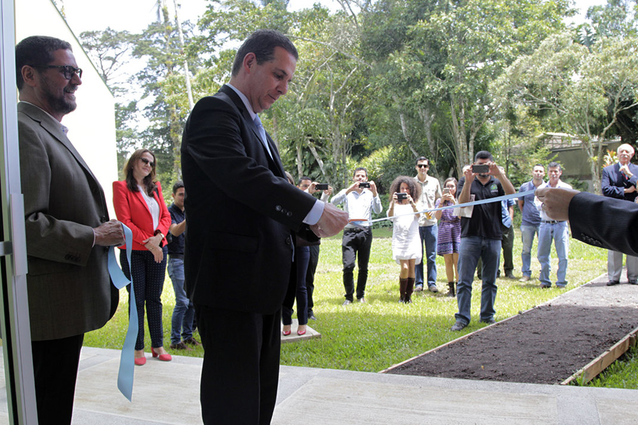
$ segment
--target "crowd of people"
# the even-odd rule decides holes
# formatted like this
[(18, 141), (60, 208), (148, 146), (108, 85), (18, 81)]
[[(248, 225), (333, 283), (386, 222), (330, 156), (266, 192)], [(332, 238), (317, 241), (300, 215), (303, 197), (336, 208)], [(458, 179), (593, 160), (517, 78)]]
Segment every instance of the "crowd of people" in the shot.
[[(175, 294), (170, 349), (179, 350), (204, 345), (200, 400), (204, 424), (269, 424), (276, 402), (281, 336), (290, 335), (295, 300), (297, 305), (298, 335), (305, 335), (308, 320), (315, 319), (313, 295), (321, 239), (342, 232), (344, 306), (364, 302), (373, 236), (370, 219), (383, 209), (377, 186), (364, 168), (355, 168), (352, 184), (333, 195), (333, 188), (303, 175), (296, 183), (284, 170), (276, 145), (261, 124), (259, 115), (287, 92), (299, 55), (293, 43), (278, 31), (260, 30), (250, 35), (236, 52), (230, 80), (214, 95), (200, 99), (186, 121), (181, 150), (184, 181), (173, 184), (172, 203), (168, 208), (156, 177), (157, 157), (148, 149), (135, 150), (123, 168), (124, 181), (113, 182), (113, 203), (118, 220), (111, 219), (102, 187), (69, 139), (62, 118), (76, 109), (75, 92), (83, 81), (69, 42), (46, 36), (30, 36), (16, 45), (19, 144), (29, 271), (27, 279), (35, 390), (39, 424), (71, 424), (76, 377), (84, 334), (103, 326), (115, 313), (120, 295), (109, 279), (107, 263), (109, 247), (120, 246), (122, 271), (134, 281), (132, 287), (139, 324), (133, 363), (142, 367), (147, 361), (144, 350), (144, 316), (148, 320), (152, 356), (164, 362), (173, 359), (164, 347), (161, 297), (167, 266)], [(437, 292), (436, 254), (443, 256), (449, 296), (457, 296), (458, 311), (452, 330), (457, 332), (470, 324), (472, 282), (478, 267), (482, 279), (480, 321), (492, 324), (502, 248), (505, 278), (514, 278), (512, 255), (515, 188), (489, 152), (479, 151), (460, 179), (447, 178), (442, 189), (438, 179), (429, 175), (430, 161), (424, 157), (416, 158), (416, 176), (398, 176), (391, 185), (387, 218), (393, 222), (392, 257), (399, 265), (399, 302), (410, 304), (414, 290)], [(551, 288), (549, 252), (553, 240), (559, 260), (555, 286), (567, 286), (568, 220), (575, 238), (608, 249), (609, 286), (619, 284), (623, 253), (627, 254), (628, 283), (638, 285), (638, 238), (623, 230), (635, 228), (638, 168), (630, 162), (635, 150), (627, 144), (618, 147), (618, 163), (603, 169), (603, 192), (609, 199), (575, 191), (560, 179), (563, 170), (558, 162), (548, 164), (549, 181), (544, 182), (545, 168), (541, 163), (533, 167), (532, 180), (521, 186), (517, 202), (522, 215), (522, 282), (530, 281), (533, 238), (538, 236), (539, 288)], [(133, 232), (131, 261), (125, 254), (123, 223)], [(192, 336), (196, 321), (201, 343)], [(609, 215), (617, 218), (600, 222), (597, 218)], [(355, 287), (355, 264), (359, 268)]]

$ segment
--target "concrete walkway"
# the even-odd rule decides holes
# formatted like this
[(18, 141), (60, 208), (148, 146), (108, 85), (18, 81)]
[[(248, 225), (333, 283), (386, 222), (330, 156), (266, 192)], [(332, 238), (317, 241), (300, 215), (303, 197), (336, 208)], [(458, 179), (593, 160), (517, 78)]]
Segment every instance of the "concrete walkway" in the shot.
[[(281, 370), (278, 400), (272, 424), (281, 425), (341, 425), (490, 424), (572, 424), (576, 425), (599, 424), (618, 425), (638, 423), (638, 391), (477, 381), (421, 377), (284, 366)], [(199, 381), (202, 359), (173, 355), (173, 362), (162, 362), (150, 358), (145, 366), (136, 368), (133, 402), (126, 400), (117, 389), (116, 383), (120, 351), (83, 347), (75, 401), (74, 425), (99, 425), (200, 424)], [(8, 423), (6, 415), (6, 398), (3, 390), (0, 402), (0, 424)]]

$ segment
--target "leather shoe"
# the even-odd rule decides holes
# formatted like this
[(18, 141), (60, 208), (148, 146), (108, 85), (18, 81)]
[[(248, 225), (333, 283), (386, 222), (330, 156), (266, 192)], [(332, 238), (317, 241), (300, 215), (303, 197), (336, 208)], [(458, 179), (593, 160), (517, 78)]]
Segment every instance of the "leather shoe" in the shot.
[(540, 286), (541, 289), (550, 289), (551, 287), (552, 286), (548, 285), (541, 283)]
[(638, 280), (629, 280), (628, 283), (632, 285), (638, 285)]
[(192, 351), (192, 349), (186, 345), (184, 341), (180, 341), (179, 343), (173, 344), (170, 345), (170, 349), (175, 350), (185, 350)]
[(480, 321), (481, 323), (492, 324), (493, 324), (497, 322), (492, 318), (488, 319), (481, 319)]
[(192, 337), (185, 339), (183, 342), (186, 344), (194, 346), (201, 346), (201, 343), (194, 338)]
[(457, 320), (455, 324), (451, 327), (451, 331), (460, 331), (469, 325), (459, 320)]
[(606, 285), (607, 286), (612, 286), (617, 285), (621, 282), (617, 281), (608, 281)]
[(317, 320), (317, 319), (312, 311), (311, 310), (308, 314), (308, 318), (312, 320)]
[(513, 274), (512, 272), (508, 272), (507, 274), (506, 272), (506, 278), (511, 279), (516, 279), (516, 278)]

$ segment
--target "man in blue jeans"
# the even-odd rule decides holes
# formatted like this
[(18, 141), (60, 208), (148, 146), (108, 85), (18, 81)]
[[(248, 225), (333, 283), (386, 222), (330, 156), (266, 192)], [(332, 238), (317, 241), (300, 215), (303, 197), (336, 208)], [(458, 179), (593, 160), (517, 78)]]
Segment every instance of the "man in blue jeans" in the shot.
[[(422, 291), (424, 288), (424, 268), (423, 264), (427, 263), (427, 281), (428, 289), (432, 292), (439, 292), (436, 283), (437, 277), (436, 262), (438, 230), (437, 221), (433, 214), (421, 214), (419, 220), (419, 229), (423, 261), (415, 266), (415, 291)], [(416, 161), (417, 175), (414, 180), (421, 186), (421, 195), (417, 202), (418, 210), (434, 209), (436, 200), (441, 198), (442, 193), (438, 179), (427, 174), (430, 168), (430, 163), (428, 159), (424, 157), (419, 157)], [(425, 245), (425, 255), (423, 255), (423, 245)]]
[[(558, 260), (558, 264), (556, 286), (562, 288), (567, 285), (566, 274), (568, 263), (569, 237), (568, 221), (554, 220), (550, 218), (542, 208), (542, 202), (536, 198), (534, 203), (540, 212), (541, 218), (541, 223), (539, 228), (538, 255), (538, 259), (541, 265), (541, 271), (539, 277), (540, 283), (540, 287), (546, 289), (551, 287), (550, 272), (551, 271), (550, 258), (552, 239), (554, 242)], [(548, 166), (548, 172), (549, 178), (548, 182), (540, 186), (539, 189), (547, 187), (551, 188), (572, 189), (572, 186), (562, 181), (560, 178), (562, 174), (562, 168), (560, 164), (556, 162), (550, 162)]]
[[(459, 281), (457, 285), (457, 293), (458, 311), (455, 315), (456, 323), (452, 326), (451, 331), (459, 331), (463, 329), (471, 322), (471, 298), (473, 277), (480, 257), (483, 264), (480, 322), (494, 323), (494, 303), (497, 291), (496, 277), (500, 256), (502, 235), (501, 222), (501, 202), (492, 202), (473, 206), (470, 218), (462, 217), (461, 221), (462, 231), (458, 265), (459, 273)], [(484, 151), (480, 151), (475, 156), (475, 161), (473, 166), (466, 169), (458, 185), (457, 196), (459, 204), (487, 199), (515, 193), (515, 189), (505, 174), (494, 162), (491, 153)], [(488, 170), (479, 170), (480, 166), (486, 167)]]
[[(518, 206), (522, 215), (521, 229), (522, 249), (521, 257), (522, 261), (522, 277), (519, 281), (526, 282), (531, 279), (531, 252), (534, 240), (534, 235), (538, 236), (539, 228), (541, 220), (539, 212), (534, 202), (535, 194), (533, 193), (528, 195), (518, 198)], [(539, 187), (544, 184), (545, 169), (542, 164), (537, 164), (533, 167), (532, 176), (532, 180), (521, 185), (519, 192), (534, 191)]]
[(183, 182), (179, 181), (173, 185), (173, 204), (168, 208), (171, 216), (171, 225), (169, 229), (172, 239), (168, 245), (168, 253), (169, 257), (168, 272), (172, 282), (175, 294), (175, 305), (172, 317), (171, 340), (170, 349), (190, 350), (189, 345), (197, 346), (202, 345), (192, 336), (193, 330), (194, 308), (192, 302), (188, 299), (184, 287), (184, 243), (186, 224), (184, 209), (185, 190)]

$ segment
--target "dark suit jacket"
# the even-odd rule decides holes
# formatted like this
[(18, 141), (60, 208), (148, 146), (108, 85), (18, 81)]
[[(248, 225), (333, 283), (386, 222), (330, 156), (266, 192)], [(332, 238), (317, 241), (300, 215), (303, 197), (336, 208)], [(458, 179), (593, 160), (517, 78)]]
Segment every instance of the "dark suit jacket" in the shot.
[(588, 244), (635, 256), (638, 256), (638, 204), (584, 192), (576, 195), (569, 204), (569, 220), (573, 237)]
[(58, 339), (81, 334), (102, 327), (112, 316), (118, 304), (118, 292), (110, 282), (107, 266), (107, 247), (93, 246), (94, 238), (93, 228), (108, 220), (108, 211), (102, 188), (84, 161), (63, 132), (59, 122), (34, 105), (20, 102), (18, 106), (18, 119), (22, 191), (24, 196), (28, 263), (27, 279), (31, 334), (33, 341)]
[(632, 186), (636, 186), (638, 179), (638, 166), (631, 163), (628, 164), (630, 170), (633, 175), (631, 179), (627, 179), (620, 171), (620, 165), (618, 162), (607, 167), (603, 168), (602, 179), (601, 178), (602, 191), (605, 196), (615, 198), (628, 200), (633, 202), (638, 194), (638, 192), (624, 193), (624, 189)]
[[(147, 250), (143, 241), (155, 235), (155, 230), (153, 227), (153, 220), (147, 204), (141, 192), (131, 192), (127, 186), (126, 181), (115, 181), (113, 184), (113, 201), (117, 219), (132, 230), (133, 245), (131, 249), (145, 251)], [(166, 236), (171, 223), (171, 217), (162, 194), (161, 184), (157, 181), (157, 192), (153, 194), (160, 207), (160, 214), (158, 228), (162, 234)], [(162, 246), (166, 245), (166, 240), (162, 240)], [(125, 245), (119, 248), (126, 249)]]
[(274, 160), (269, 155), (259, 138), (258, 132), (239, 96), (229, 86), (223, 86), (216, 95), (201, 99), (194, 108), (186, 124), (182, 142), (182, 171), (187, 195), (185, 208), (188, 222), (185, 249), (185, 269), (188, 294), (196, 304), (271, 315), (280, 308), (288, 285), (293, 251), (291, 230), (301, 230), (303, 220), (314, 204), (315, 199), (289, 183), (286, 179), (276, 146), (268, 136), (269, 144)]

